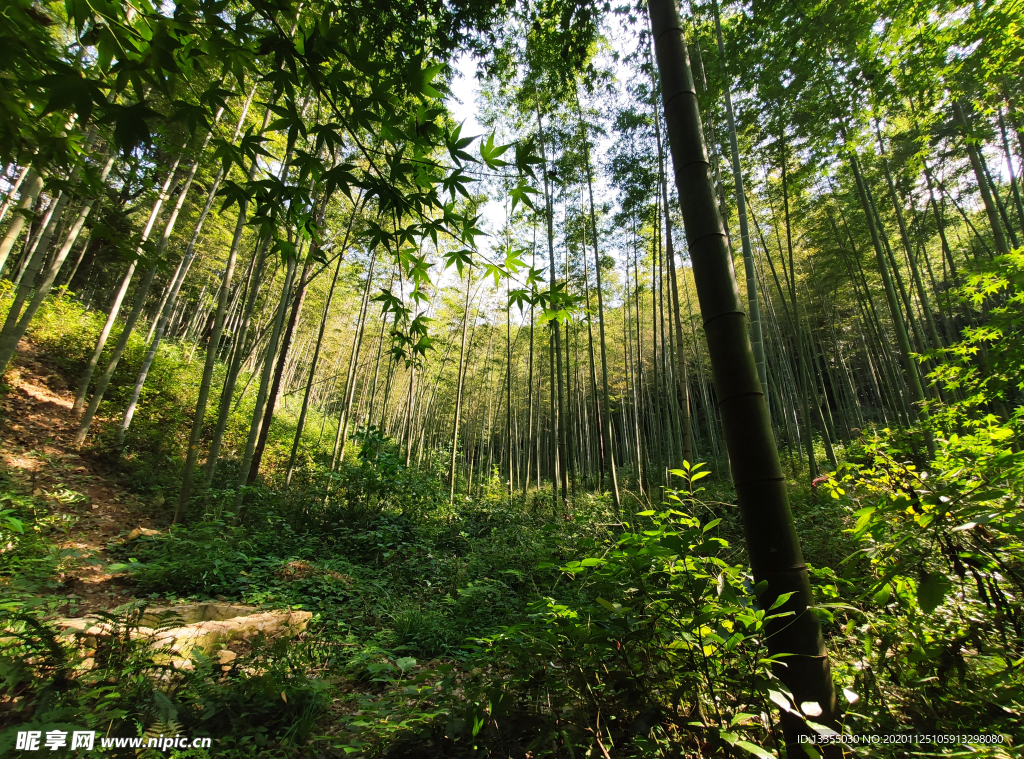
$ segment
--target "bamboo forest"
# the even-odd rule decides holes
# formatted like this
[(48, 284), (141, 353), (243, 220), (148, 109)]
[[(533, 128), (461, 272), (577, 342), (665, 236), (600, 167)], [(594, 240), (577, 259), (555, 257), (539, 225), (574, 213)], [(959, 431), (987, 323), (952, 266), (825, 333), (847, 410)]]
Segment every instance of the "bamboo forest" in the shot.
[(0, 755), (223, 758), (796, 759), (1022, 756), (1024, 716), (1024, 0), (346, 0), (0, 0)]

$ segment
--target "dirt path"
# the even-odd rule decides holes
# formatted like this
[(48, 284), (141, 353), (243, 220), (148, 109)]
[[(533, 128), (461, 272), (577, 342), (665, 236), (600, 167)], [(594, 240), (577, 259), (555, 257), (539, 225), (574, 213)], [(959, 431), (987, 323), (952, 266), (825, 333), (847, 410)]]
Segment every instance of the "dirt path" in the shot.
[(68, 558), (58, 579), (63, 582), (51, 592), (67, 599), (75, 614), (113, 608), (133, 598), (131, 586), (122, 577), (108, 573), (105, 567), (113, 561), (106, 551), (109, 543), (123, 540), (123, 534), (137, 527), (152, 528), (137, 498), (110, 480), (110, 475), (98, 461), (71, 445), (78, 423), (71, 411), (74, 399), (65, 379), (29, 342), (23, 340), (3, 382), (11, 388), (0, 401), (0, 469), (20, 489), (31, 493), (49, 510), (49, 522), (63, 535), (54, 538)]

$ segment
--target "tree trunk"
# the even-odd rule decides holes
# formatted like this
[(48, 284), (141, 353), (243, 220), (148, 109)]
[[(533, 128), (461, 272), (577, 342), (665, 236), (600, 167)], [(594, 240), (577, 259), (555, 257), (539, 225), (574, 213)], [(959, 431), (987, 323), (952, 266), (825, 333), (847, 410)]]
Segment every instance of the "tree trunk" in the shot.
[[(207, 346), (203, 373), (198, 394), (182, 478), (182, 483), (173, 521), (177, 523), (186, 516), (188, 500), (191, 496), (203, 425), (226, 316), (226, 312), (240, 244), (246, 225), (248, 203), (243, 198), (238, 205), (238, 215), (227, 262), (218, 295), (214, 323)], [(259, 134), (265, 131), (273, 112), (267, 107)], [(254, 158), (248, 174), (250, 182), (255, 176), (258, 165)], [(212, 455), (210, 477), (215, 467), (216, 455)]]
[(44, 263), (50, 242), (54, 235), (70, 197), (70, 193), (62, 191), (51, 205), (39, 232), (26, 254), (24, 267), (14, 281), (15, 294), (0, 335), (0, 355), (2, 359), (0, 366), (0, 372), (6, 369), (6, 365), (16, 349), (17, 342), (27, 325), (27, 319), (18, 333), (18, 327), (23, 307), (35, 287), (35, 280)]
[[(590, 209), (590, 215), (595, 263), (601, 361), (603, 409), (600, 419), (603, 426), (603, 439), (605, 450), (606, 465), (609, 471), (615, 514), (620, 514), (621, 504), (614, 452), (611, 422), (611, 411), (608, 376), (608, 365), (601, 269), (601, 263), (598, 244), (598, 234), (593, 194), (593, 180), (591, 167), (589, 139), (585, 132), (584, 137), (584, 146)], [(687, 426), (689, 420), (687, 415)]]
[(259, 436), (254, 451), (247, 484), (252, 485), (258, 476), (276, 406), (280, 396), (289, 352), (304, 302), (308, 283), (309, 272), (312, 264), (312, 250), (307, 255), (300, 275), (298, 288), (282, 340), (273, 380), (269, 394)]
[(977, 143), (961, 100), (954, 100), (953, 105), (954, 118), (962, 130), (969, 158), (992, 230), (995, 249), (997, 255), (1004, 255), (1009, 252), (1009, 247), (1000, 221), (998, 209), (992, 196), (982, 162)]
[[(794, 594), (779, 609), (796, 615), (768, 622), (767, 647), (772, 654), (790, 654), (777, 670), (778, 677), (790, 688), (798, 704), (808, 701), (819, 703), (823, 714), (816, 720), (833, 727), (839, 727), (838, 709), (827, 656), (807, 572), (793, 522), (784, 480), (750, 341), (726, 238), (720, 220), (681, 23), (673, 0), (649, 0), (648, 4), (662, 84), (664, 108), (677, 185), (726, 438), (755, 581), (768, 583), (758, 602), (768, 610), (781, 594)], [(790, 756), (804, 755), (797, 736), (813, 734), (804, 722), (783, 711), (782, 721)]]
[(934, 348), (939, 348), (942, 344), (936, 327), (926, 291), (922, 282), (917, 264), (915, 260), (900, 201), (887, 159), (884, 154), (884, 147), (880, 130), (876, 121), (876, 132), (882, 157), (884, 171), (890, 195), (895, 211), (901, 239), (908, 261), (913, 279), (917, 290), (927, 329)]
[(297, 260), (291, 256), (287, 261), (284, 284), (265, 354), (260, 384), (236, 485), (237, 489), (234, 505), (236, 513), (241, 508), (245, 493), (245, 486), (251, 484), (250, 473), (257, 442), (263, 428), (262, 419), (264, 408), (267, 402), (269, 388), (280, 341), (284, 327), (285, 317), (291, 298), (297, 266)]
[(194, 260), (196, 247), (203, 226), (212, 208), (218, 187), (224, 176), (224, 171), (220, 170), (208, 193), (207, 198), (183, 256), (152, 325), (146, 341), (149, 346), (124, 415), (118, 437), (118, 444), (122, 443), (132, 421), (137, 403), (160, 344), (170, 322), (180, 290)]
[(742, 253), (744, 260), (745, 280), (747, 295), (748, 316), (751, 327), (751, 338), (760, 381), (767, 397), (768, 387), (766, 363), (757, 284), (752, 246), (750, 242), (743, 177), (741, 167), (733, 105), (731, 97), (731, 85), (727, 76), (726, 61), (720, 18), (718, 0), (713, 0), (712, 5), (722, 74), (726, 79), (724, 94), (730, 143), (732, 170), (736, 191)]
[[(372, 286), (376, 257), (376, 250), (372, 253), (360, 309), (356, 332), (353, 342), (343, 397), (343, 405), (332, 456), (331, 471), (334, 471), (338, 461), (343, 455), (351, 419), (351, 410), (356, 384), (357, 368), (368, 310), (369, 296)], [(378, 349), (377, 365), (379, 369), (380, 354)], [(382, 326), (381, 341), (382, 345), (384, 332)], [(376, 374), (373, 382), (376, 388)], [(386, 325), (386, 315), (383, 321)]]
[[(855, 153), (851, 150), (850, 161), (858, 191), (865, 214), (886, 296), (890, 314), (896, 334), (906, 379), (913, 402), (918, 403), (924, 400), (923, 388), (916, 364), (913, 358), (909, 338), (899, 305), (893, 283), (874, 219), (865, 183)], [(918, 409), (911, 404), (912, 422), (916, 416)]]
[(109, 308), (106, 321), (97, 340), (93, 353), (79, 381), (78, 392), (72, 408), (73, 413), (80, 413), (84, 405), (92, 377), (129, 288), (139, 261), (139, 257), (163, 206), (170, 194), (179, 162), (183, 154), (183, 150), (178, 153), (172, 165), (153, 205), (146, 225), (141, 236), (140, 243)]
[(43, 188), (43, 178), (31, 168), (24, 181), (24, 188), (21, 193), (18, 205), (14, 213), (12, 220), (0, 242), (0, 275), (2, 273), (12, 249), (25, 225), (27, 214), (31, 210)]
[(680, 413), (681, 454), (683, 461), (693, 464), (695, 458), (690, 407), (689, 383), (678, 293), (678, 281), (675, 259), (673, 233), (661, 132), (659, 115), (655, 113), (656, 132), (659, 160), (659, 169), (662, 201), (665, 212), (664, 234), (665, 238), (665, 256), (668, 263), (670, 287), (670, 308), (674, 324), (676, 363), (676, 395), (679, 401)]
[[(1013, 164), (1013, 155), (1011, 150), (1004, 118), (1003, 110), (1000, 106), (998, 113), (999, 119), (1000, 134), (1007, 166), (1008, 175), (1014, 200), (1014, 206), (1016, 210), (1018, 219), (1018, 228), (1024, 233), (1024, 202), (1022, 199), (1018, 181)], [(2, 214), (0, 214), (0, 220), (2, 220)]]
[[(254, 365), (251, 371), (255, 373), (255, 354), (265, 335), (265, 328), (260, 327), (270, 299), (264, 300), (262, 313), (257, 317), (255, 329), (251, 330), (253, 315), (262, 285), (267, 258), (266, 252), (270, 239), (264, 238), (258, 242), (249, 266), (243, 293), (238, 293), (238, 297), (244, 297), (244, 303), (236, 330), (228, 333), (231, 344), (226, 359), (228, 369), (221, 389), (217, 420), (210, 443), (204, 476), (206, 487), (211, 486), (215, 476), (224, 434), (233, 408), (232, 401), (239, 374), (252, 357)], [(255, 374), (252, 374), (234, 406), (236, 410)], [(215, 360), (219, 360), (223, 347), (221, 339), (216, 350)], [(256, 332), (251, 344), (246, 350), (248, 335), (250, 331)], [(270, 278), (271, 283), (277, 275), (276, 267)], [(224, 323), (226, 328), (228, 324), (226, 317)]]
[(464, 304), (464, 312), (460, 356), (457, 379), (456, 401), (451, 440), (451, 454), (449, 468), (449, 505), (453, 505), (456, 477), (456, 460), (457, 456), (465, 376), (468, 326), (470, 321), (470, 312), (472, 268), (467, 271), (466, 297)]
[[(535, 399), (534, 392), (535, 317), (534, 306), (531, 299), (530, 312), (530, 338), (528, 358), (528, 404), (526, 438), (526, 459), (525, 476), (523, 482), (523, 495), (525, 496), (528, 490), (531, 473), (531, 465), (534, 460), (534, 428), (533, 424)], [(536, 260), (536, 226), (534, 222), (533, 258), (531, 266), (535, 268)], [(539, 458), (536, 463), (539, 473)]]
[[(290, 484), (295, 466), (297, 454), (308, 411), (311, 393), (318, 364), (324, 335), (342, 261), (344, 256), (339, 254), (332, 280), (330, 284), (314, 350), (296, 428), (286, 473), (285, 484), (286, 489)], [(353, 209), (352, 218), (356, 213)]]
[[(785, 126), (780, 137), (781, 155), (781, 171), (786, 239), (786, 246), (789, 263), (787, 280), (790, 293), (791, 309), (791, 322), (798, 368), (800, 406), (805, 434), (805, 441), (809, 470), (809, 480), (813, 481), (819, 475), (814, 450), (814, 436), (809, 407), (810, 383), (808, 357), (805, 350), (796, 292), (796, 275), (787, 176), (787, 158), (785, 148)], [(782, 257), (782, 265), (785, 273), (785, 257)], [(822, 433), (825, 437), (827, 433), (823, 428)]]
[[(10, 188), (0, 208), (0, 224), (2, 222), (20, 189), (22, 184), (32, 169), (31, 164), (26, 164), (18, 174)], [(0, 260), (0, 270), (2, 272), (3, 264)]]
[[(74, 222), (65, 239), (38, 286), (28, 306), (8, 334), (4, 334), (0, 341), (0, 377), (5, 372), (8, 363), (16, 350), (18, 343), (45, 299), (48, 295), (59, 272), (78, 237), (96, 201), (96, 198), (90, 198), (83, 203)], [(115, 159), (112, 155), (106, 162), (99, 178), (100, 183), (106, 180)], [(15, 314), (21, 309), (13, 304), (8, 315)], [(3, 332), (7, 333), (6, 324)]]
[[(557, 387), (557, 407), (553, 413), (556, 439), (557, 470), (560, 482), (562, 499), (565, 503), (568, 498), (568, 462), (565, 423), (565, 397), (560, 322), (555, 319), (550, 322), (552, 333), (555, 367), (555, 383)], [(542, 158), (542, 169), (544, 176), (544, 186), (547, 234), (549, 253), (549, 272), (551, 293), (555, 294), (556, 275), (554, 247), (553, 206), (549, 187), (545, 143), (539, 105), (537, 111), (538, 128)]]
[[(159, 263), (166, 249), (180, 213), (198, 169), (202, 155), (212, 135), (211, 131), (206, 137), (182, 185), (175, 204), (166, 222), (162, 233), (153, 253), (153, 260), (138, 287), (135, 304), (124, 326), (103, 379), (98, 382), (88, 408), (82, 419), (75, 440), (76, 445), (80, 445), (84, 441), (93, 417), (103, 397), (107, 384), (112, 376), (125, 349), (136, 324), (144, 309), (147, 295), (156, 274)], [(224, 108), (218, 111), (214, 123), (218, 122)], [(123, 435), (119, 430), (118, 443), (123, 442)]]

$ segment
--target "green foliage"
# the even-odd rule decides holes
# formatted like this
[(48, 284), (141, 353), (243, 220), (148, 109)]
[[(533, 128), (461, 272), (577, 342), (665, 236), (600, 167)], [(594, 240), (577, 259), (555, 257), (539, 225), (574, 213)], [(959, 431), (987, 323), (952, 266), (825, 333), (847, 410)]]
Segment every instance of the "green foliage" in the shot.
[[(473, 327), (469, 356), (487, 343), (486, 371), (473, 371), (466, 395), (493, 393), (495, 308), (437, 309), (441, 263), (505, 293), (509, 307), (530, 305), (529, 424), (508, 423), (508, 438), (554, 433), (542, 386), (535, 383), (534, 329), (564, 328), (569, 433), (583, 438), (598, 416), (621, 418), (627, 453), (622, 487), (658, 486), (667, 441), (656, 431), (671, 382), (644, 370), (645, 356), (695, 368), (694, 441), (703, 450), (718, 446), (700, 319), (691, 309), (692, 266), (684, 265), (667, 307), (688, 312), (658, 339), (655, 293), (668, 227), (659, 195), (666, 168), (643, 7), (612, 7), (575, 0), (339, 3), (253, 4), (9, 0), (0, 34), (0, 156), (11, 171), (30, 163), (45, 180), (44, 196), (97, 201), (84, 268), (93, 295), (105, 293), (126, 258), (158, 249), (139, 235), (146, 207), (172, 161), (198, 156), (198, 185), (210, 187), (221, 168), (220, 209), (204, 230), (179, 314), (198, 314), (200, 337), (190, 351), (167, 339), (152, 367), (125, 445), (114, 446), (109, 422), (123, 409), (146, 348), (134, 334), (104, 399), (91, 451), (141, 494), (175, 494), (204, 364), (202, 318), (225, 273), (223, 251), (262, 251), (286, 265), (296, 257), (364, 256), (382, 264), (365, 285), (382, 308), (381, 355), (391, 355), (380, 420), (393, 413), (404, 368), (426, 441), (444, 427), (452, 386), (444, 338), (430, 336), (432, 318)], [(425, 737), (439, 753), (590, 755), (763, 754), (777, 743), (773, 712), (801, 710), (782, 693), (764, 656), (764, 620), (743, 562), (734, 495), (690, 492), (705, 473), (687, 465), (668, 505), (620, 519), (604, 495), (577, 494), (548, 518), (546, 493), (512, 495), (492, 459), (501, 426), (500, 404), (476, 404), (420, 468), (381, 425), (358, 426), (343, 461), (328, 466), (325, 445), (303, 446), (299, 469), (280, 482), (294, 432), (286, 400), (277, 410), (257, 483), (238, 493), (238, 456), (255, 414), (253, 395), (232, 392), (218, 480), (192, 494), (189, 522), (111, 549), (138, 592), (178, 599), (218, 597), (314, 612), (311, 642), (258, 648), (228, 673), (200, 658), (191, 672), (170, 671), (129, 636), (141, 613), (127, 608), (108, 620), (117, 632), (89, 655), (49, 626), (63, 567), (77, 557), (58, 545), (70, 520), (0, 480), (0, 546), (4, 719), (62, 723), (82, 712), (123, 736), (195, 729), (220, 736), (222, 754), (301, 753), (330, 696), (353, 708), (323, 742), (345, 753), (423, 755)], [(838, 451), (849, 460), (806, 492), (797, 484), (796, 516), (839, 684), (851, 686), (850, 730), (968, 731), (977, 726), (1020, 735), (1022, 644), (1021, 471), (1024, 252), (968, 277), (959, 305), (935, 279), (956, 282), (964, 255), (983, 256), (1001, 223), (983, 216), (959, 155), (963, 136), (993, 154), (995, 113), (1020, 136), (1020, 1), (965, 4), (825, 2), (793, 12), (786, 4), (723, 7), (727, 62), (709, 41), (708, 9), (695, 4), (686, 23), (708, 139), (722, 138), (721, 90), (736, 89), (753, 230), (759, 239), (778, 431), (835, 455), (811, 418), (793, 435), (784, 383), (820, 388), (785, 351), (806, 342), (822, 380), (821, 426), (842, 435), (853, 409), (869, 423), (903, 414), (898, 358), (883, 348), (902, 304), (878, 310), (865, 218), (875, 218), (896, 271), (920, 261), (940, 309), (930, 308), (918, 270), (897, 283), (906, 312), (949, 325), (967, 313), (963, 341), (931, 355), (943, 401), (926, 403), (927, 420), (916, 430), (882, 430)], [(28, 335), (73, 380), (88, 360), (103, 318), (62, 292), (48, 299)], [(620, 310), (600, 324), (601, 359), (614, 367), (635, 365), (613, 381), (612, 409), (587, 396), (579, 316), (590, 295), (589, 246)], [(492, 108), (486, 134), (466, 137), (445, 111), (453, 59), (468, 47), (482, 54)], [(574, 205), (593, 172), (586, 138), (608, 122), (594, 105), (624, 95), (610, 167), (622, 214)], [(260, 293), (248, 342), (230, 347), (258, 362), (276, 279), (245, 276), (245, 293)], [(444, 446), (463, 446), (474, 485), (451, 506), (443, 462)], [(484, 254), (485, 199), (470, 188), (502, 185), (508, 224)], [(993, 189), (1010, 238), (1024, 209), (993, 163)], [(363, 368), (340, 389), (317, 383), (313, 416), (338, 414), (337, 394), (369, 384)], [(525, 334), (515, 354), (510, 313), (504, 388), (519, 391)], [(593, 480), (601, 446), (580, 439), (571, 464)], [(859, 155), (872, 206), (854, 198), (844, 162)], [(527, 264), (526, 252), (543, 252), (541, 217), (550, 224), (551, 273)], [(192, 198), (168, 251), (183, 250), (200, 204)], [(951, 131), (948, 99), (961, 99), (976, 125)], [(624, 348), (605, 353), (604, 329), (622, 316)], [(290, 368), (304, 373), (308, 334), (296, 334)], [(120, 154), (101, 193), (93, 176), (109, 154)], [(227, 115), (203, 156), (199, 144), (222, 107)], [(344, 337), (329, 333), (324, 355), (343, 357)], [(235, 141), (227, 125), (253, 91)], [(633, 255), (620, 292), (614, 258)], [(229, 332), (249, 296), (232, 294)], [(727, 171), (719, 181), (723, 209), (732, 204)], [(8, 275), (28, 247), (15, 240)], [(779, 213), (785, 213), (789, 261), (785, 262)], [(343, 243), (336, 216), (352, 210)], [(229, 239), (236, 212), (246, 239)], [(931, 216), (946, 229), (939, 247)]]
[[(836, 579), (842, 596), (862, 609), (860, 617), (852, 616), (840, 640), (856, 666), (856, 690), (867, 697), (860, 710), (868, 720), (890, 722), (893, 709), (904, 714), (916, 724), (929, 723), (951, 734), (977, 725), (978, 710), (990, 703), (1019, 704), (1024, 698), (1024, 679), (1020, 674), (1023, 618), (1018, 600), (1024, 590), (1019, 501), (1010, 491), (987, 486), (978, 469), (947, 466), (942, 454), (924, 471), (898, 457), (898, 452), (876, 440), (865, 445), (857, 461), (843, 466), (830, 483), (831, 493), (849, 505), (850, 533), (862, 544)], [(1022, 727), (1020, 712), (1011, 708), (1000, 713), (988, 712), (987, 730), (1015, 735)]]
[(57, 579), (61, 571), (78, 558), (78, 552), (71, 548), (59, 548), (57, 541), (70, 525), (73, 519), (61, 513), (53, 513), (41, 499), (25, 493), (11, 482), (4, 474), (0, 473), (0, 613), (20, 613), (32, 609), (46, 610), (56, 605), (53, 599), (44, 595), (60, 585)]
[[(246, 588), (246, 575), (261, 565), (278, 563), (274, 558), (265, 556), (260, 549), (266, 547), (267, 533), (261, 533), (265, 538), (263, 546), (254, 542), (249, 531), (221, 520), (210, 520), (188, 525), (177, 525), (165, 536), (138, 539), (130, 557), (138, 563), (131, 566), (133, 577), (142, 591), (173, 590), (183, 596), (198, 594), (211, 597), (222, 594), (235, 596)], [(287, 524), (279, 523), (277, 527), (287, 529)]]
[[(758, 746), (772, 743), (775, 726), (764, 717), (769, 710), (769, 691), (783, 689), (772, 677), (764, 644), (764, 623), (773, 613), (757, 607), (751, 579), (743, 567), (730, 565), (719, 556), (729, 544), (713, 534), (718, 520), (705, 523), (674, 508), (639, 513), (640, 526), (597, 546), (589, 557), (546, 567), (565, 574), (569, 584), (561, 600), (549, 596), (533, 602), (529, 620), (480, 641), (499, 662), (508, 662), (495, 684), (504, 697), (499, 710), (527, 712), (536, 725), (529, 747), (538, 748), (555, 741), (571, 751), (588, 752), (600, 744), (616, 747), (626, 755), (654, 755), (670, 746), (689, 743), (722, 750), (732, 745), (758, 754)], [(678, 492), (672, 495), (692, 505), (694, 501)]]
[[(170, 665), (170, 651), (152, 648), (152, 636), (136, 637), (147, 609), (137, 602), (97, 615), (96, 624), (108, 627), (107, 634), (71, 633), (53, 624), (54, 613), (67, 608), (69, 600), (60, 593), (62, 574), (77, 557), (75, 552), (59, 548), (67, 527), (61, 513), (52, 513), (40, 499), (22, 493), (5, 479), (0, 480), (0, 585), (3, 595), (0, 611), (0, 754), (13, 750), (16, 732), (27, 729), (96, 730), (100, 735), (118, 737), (156, 734), (173, 721), (181, 734), (213, 737), (217, 757), (285, 756), (308, 740), (317, 717), (325, 712), (324, 683), (305, 674), (323, 662), (324, 652), (302, 644), (256, 639), (227, 667), (197, 652), (189, 669)], [(224, 583), (226, 561), (214, 555), (206, 565), (196, 566), (205, 551), (224, 545), (197, 530), (190, 535), (172, 534), (168, 545), (178, 552), (177, 563), (163, 568), (165, 573), (178, 572), (167, 581), (178, 586)], [(158, 631), (182, 624), (174, 614), (163, 613), (151, 629)]]
[(1024, 381), (1019, 371), (1024, 364), (1024, 249), (1018, 249), (971, 274), (957, 294), (961, 306), (978, 314), (978, 322), (964, 328), (961, 341), (935, 353), (940, 362), (930, 378), (955, 400), (930, 408), (936, 434), (950, 438), (943, 447), (942, 459), (951, 466), (958, 460), (966, 462), (977, 461), (983, 468), (1009, 475), (1018, 465), (1010, 450), (1019, 438)]
[[(954, 733), (976, 726), (981, 712), (988, 730), (1014, 736), (1022, 730), (1024, 623), (1020, 601), (1024, 593), (1024, 513), (1021, 509), (1022, 460), (1018, 444), (1022, 414), (1020, 377), (1024, 362), (1020, 336), (1024, 258), (1019, 251), (970, 276), (959, 294), (964, 303), (987, 312), (984, 326), (965, 328), (962, 341), (936, 353), (941, 361), (931, 376), (949, 397), (945, 404), (931, 404), (922, 434), (931, 434), (937, 451), (926, 463), (913, 463), (920, 443), (886, 429), (850, 450), (850, 459), (822, 487), (847, 512), (847, 533), (860, 544), (858, 550), (836, 569), (837, 593), (860, 609), (834, 641), (854, 665), (856, 690), (866, 698), (857, 711), (874, 724), (898, 722), (901, 718)], [(987, 704), (1006, 707), (992, 711)]]

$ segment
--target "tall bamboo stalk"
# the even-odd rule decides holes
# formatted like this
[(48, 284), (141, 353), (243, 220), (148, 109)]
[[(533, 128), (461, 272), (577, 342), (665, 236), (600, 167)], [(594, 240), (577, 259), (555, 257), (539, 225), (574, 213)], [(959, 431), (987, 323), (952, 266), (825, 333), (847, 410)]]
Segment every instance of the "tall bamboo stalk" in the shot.
[[(794, 615), (770, 622), (766, 641), (771, 654), (787, 654), (786, 665), (777, 669), (778, 676), (790, 688), (798, 704), (806, 701), (817, 702), (823, 711), (818, 721), (838, 728), (838, 708), (818, 616), (810, 609), (814, 604), (809, 578), (793, 523), (786, 488), (749, 337), (725, 233), (720, 220), (683, 31), (673, 0), (649, 0), (648, 4), (662, 86), (663, 102), (676, 180), (723, 421), (740, 511), (743, 518), (747, 548), (756, 582), (766, 580), (767, 587), (760, 599), (762, 608), (771, 608), (780, 595), (793, 594), (779, 608)], [(795, 757), (801, 749), (797, 736), (813, 733), (805, 722), (783, 711), (782, 720), (787, 744)]]

